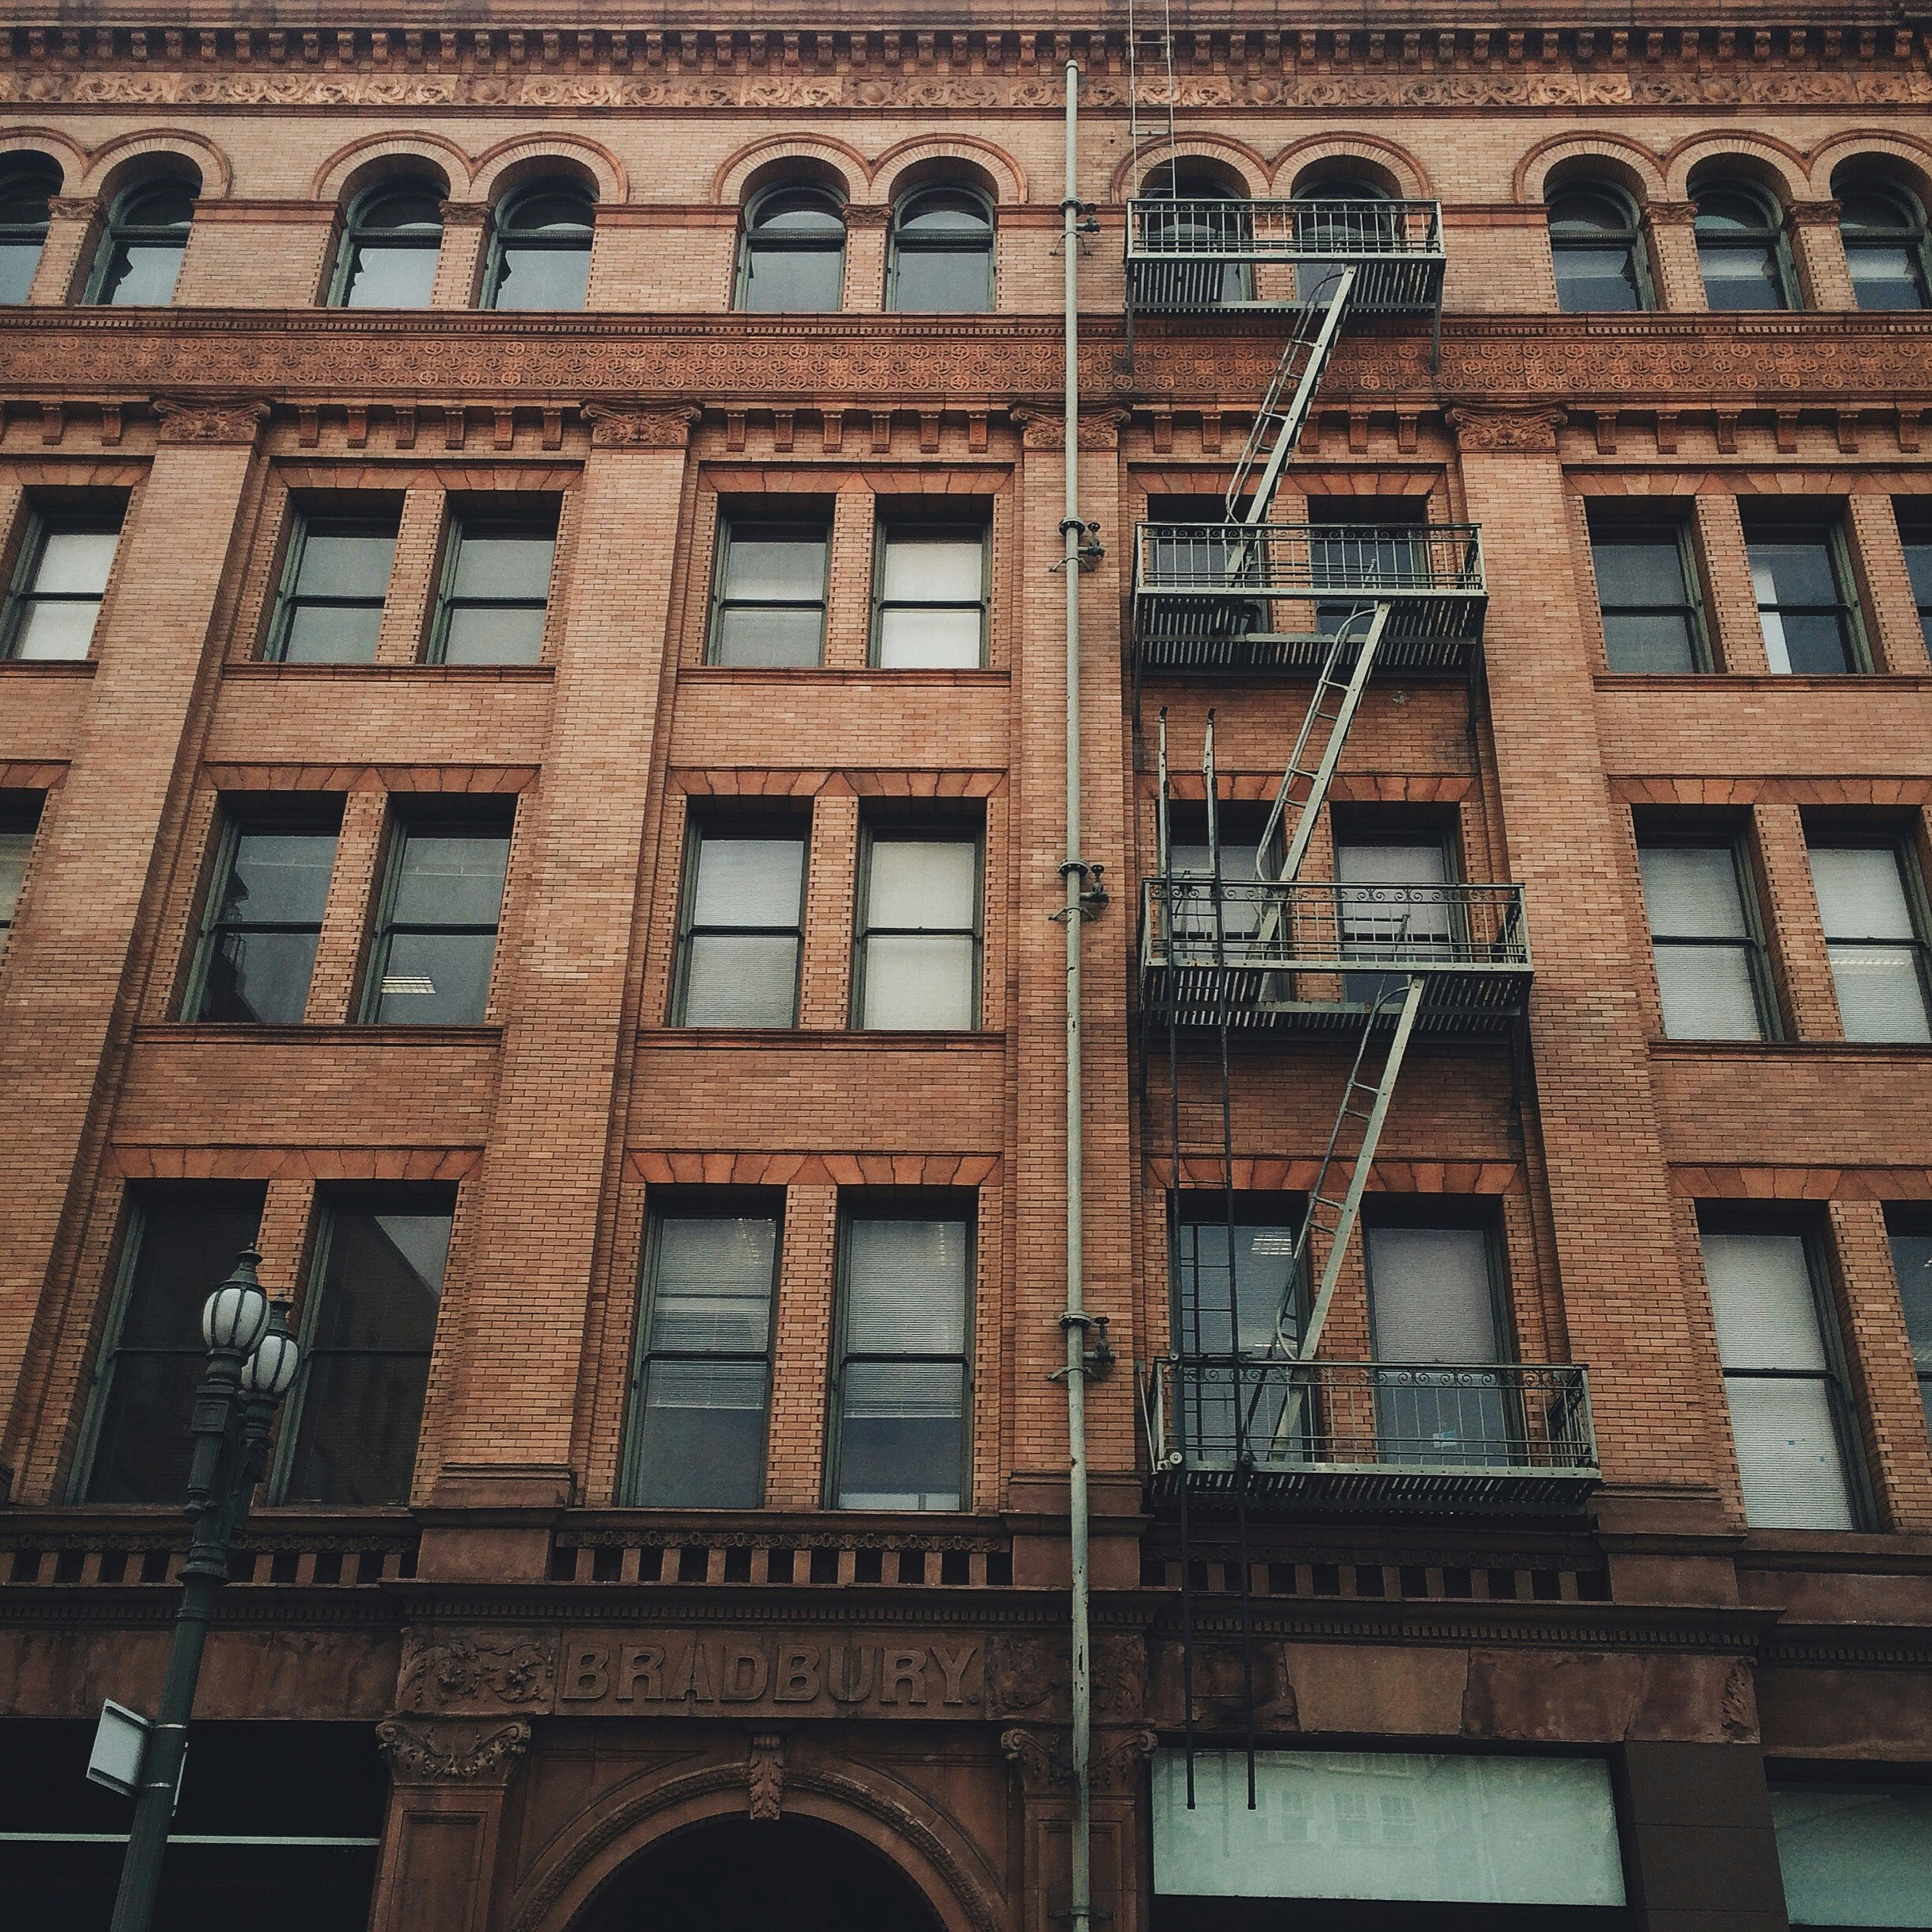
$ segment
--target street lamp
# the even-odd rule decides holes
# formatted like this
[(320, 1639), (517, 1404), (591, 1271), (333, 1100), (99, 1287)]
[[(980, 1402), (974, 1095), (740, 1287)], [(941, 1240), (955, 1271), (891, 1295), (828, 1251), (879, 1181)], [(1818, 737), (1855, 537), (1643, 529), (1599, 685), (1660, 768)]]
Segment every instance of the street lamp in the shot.
[(143, 1750), (130, 1836), (112, 1923), (112, 1932), (149, 1932), (182, 1767), (186, 1732), (215, 1599), (227, 1576), (229, 1550), (247, 1516), (251, 1494), (266, 1468), (270, 1429), (277, 1408), (295, 1378), (300, 1355), (283, 1301), (270, 1302), (255, 1277), (260, 1254), (250, 1248), (239, 1254), (232, 1274), (207, 1299), (201, 1319), (209, 1359), (190, 1414), (194, 1444), (186, 1508), (194, 1532), (181, 1574), (182, 1591), (159, 1707)]

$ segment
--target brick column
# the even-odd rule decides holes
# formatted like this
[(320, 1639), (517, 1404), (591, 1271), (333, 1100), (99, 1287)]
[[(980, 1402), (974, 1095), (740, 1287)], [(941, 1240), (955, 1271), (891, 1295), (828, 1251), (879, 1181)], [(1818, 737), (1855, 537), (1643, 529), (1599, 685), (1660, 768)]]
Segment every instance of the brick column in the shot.
[(1703, 310), (1708, 307), (1696, 247), (1693, 224), (1695, 209), (1692, 203), (1652, 201), (1644, 209), (1644, 232), (1656, 300), (1660, 309), (1666, 310)]
[(371, 1932), (482, 1932), (488, 1923), (507, 1784), (530, 1742), (531, 1724), (523, 1718), (397, 1717), (379, 1723), (377, 1735), (391, 1768), (392, 1785), (370, 1922)]
[[(1650, 972), (1624, 823), (1593, 775), (1604, 769), (1595, 723), (1591, 654), (1574, 589), (1552, 411), (1454, 411), (1467, 515), (1481, 525), (1491, 592), (1484, 650), (1509, 876), (1523, 884), (1538, 971), (1530, 1004), (1530, 1027), (1564, 1315), (1574, 1357), (1588, 1367), (1605, 1473), (1610, 1482), (1657, 1488), (1715, 1485), (1710, 1443), (1724, 1439), (1697, 1363), (1689, 1307), (1696, 1289), (1681, 1277), (1649, 1064), (1643, 991)], [(1612, 1139), (1628, 1156), (1606, 1165), (1602, 1150)]]
[(440, 309), (473, 308), (479, 300), (483, 251), (490, 213), (488, 205), (450, 201), (443, 203), (444, 228), (429, 307)]
[(406, 495), (377, 646), (376, 662), (412, 664), (422, 657), (431, 615), (431, 607), (439, 581), (447, 499), (439, 487), (412, 489)]
[(8, 1419), (0, 1459), (12, 1468), (25, 1420), (13, 1413), (36, 1317), (51, 1305), (72, 1259), (71, 1248), (135, 1011), (136, 922), (158, 911), (159, 885), (150, 885), (158, 841), (185, 815), (190, 755), (182, 749), (205, 666), (212, 663), (211, 626), (232, 548), (266, 403), (164, 405), (160, 441), (144, 490), (121, 538), (117, 579), (136, 593), (109, 600), (94, 643), (96, 665), (57, 809), (48, 814), (35, 858), (34, 918), (15, 933), (0, 997), (0, 1120), (33, 1123), (0, 1169), (0, 1416)]
[(1644, 1932), (1786, 1932), (1787, 1923), (1762, 1752), (1754, 1744), (1633, 1741), (1623, 1748), (1620, 1781), (1635, 1922)]
[(1750, 569), (1737, 497), (1727, 490), (1700, 492), (1692, 499), (1696, 535), (1704, 569), (1708, 619), (1712, 632), (1712, 642), (1719, 670), (1739, 673), (1768, 673), (1769, 667)]
[(1834, 987), (1814, 889), (1801, 815), (1796, 805), (1760, 803), (1752, 814), (1756, 854), (1764, 880), (1773, 961), (1787, 1021), (1795, 1037), (1801, 1040), (1838, 1040), (1843, 1037)]
[(881, 205), (849, 205), (845, 210), (847, 238), (842, 306), (844, 312), (879, 313), (885, 306), (886, 244), (891, 217), (891, 209)]
[(851, 972), (859, 803), (843, 780), (834, 778), (816, 797), (811, 821), (799, 1019), (802, 1029), (842, 1031), (850, 1025)]
[(311, 1024), (338, 1024), (356, 1018), (364, 951), (373, 914), (375, 887), (386, 820), (387, 793), (374, 788), (354, 791), (347, 795), (304, 1017)]
[(824, 658), (826, 666), (857, 669), (865, 667), (869, 656), (876, 499), (872, 490), (856, 481), (841, 490), (834, 499)]
[(1851, 311), (1858, 308), (1840, 229), (1840, 204), (1834, 200), (1795, 203), (1787, 217), (1791, 245), (1804, 306), (1819, 311)]
[(1903, 553), (1896, 509), (1890, 497), (1876, 494), (1854, 494), (1848, 500), (1847, 515), (1856, 577), (1876, 669), (1896, 673), (1923, 673), (1928, 668), (1927, 646)]
[(506, 1022), (496, 1106), (481, 1182), (475, 1240), (450, 1314), (462, 1339), (449, 1413), (440, 1428), (446, 1471), (504, 1466), (567, 1466), (603, 1198), (614, 1198), (623, 1133), (617, 1094), (627, 1085), (624, 1002), (653, 740), (663, 677), (673, 562), (692, 408), (592, 408), (593, 447), (583, 477), (583, 527), (571, 576), (545, 765), (537, 791), (524, 800), (519, 887), (527, 907), (542, 909), (540, 926), (512, 907), (499, 976)]
[(796, 1183), (787, 1189), (774, 1341), (765, 1501), (769, 1507), (814, 1509), (822, 1504), (838, 1192), (836, 1186)]
[(28, 298), (30, 306), (60, 306), (78, 300), (90, 263), (90, 247), (102, 210), (94, 197), (57, 196), (50, 198), (48, 231)]

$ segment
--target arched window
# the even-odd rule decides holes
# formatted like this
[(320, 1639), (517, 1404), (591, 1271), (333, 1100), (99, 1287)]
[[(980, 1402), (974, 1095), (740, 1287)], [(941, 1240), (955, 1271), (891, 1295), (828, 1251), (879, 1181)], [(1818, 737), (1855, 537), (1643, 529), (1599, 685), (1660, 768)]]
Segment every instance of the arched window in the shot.
[(1560, 310), (1567, 312), (1640, 310), (1654, 307), (1638, 210), (1621, 190), (1594, 182), (1562, 187), (1552, 192), (1548, 201), (1548, 221)]
[(901, 312), (979, 312), (993, 307), (993, 219), (985, 197), (972, 188), (949, 186), (916, 189), (900, 197), (893, 212), (887, 307)]
[(418, 309), (429, 306), (443, 233), (442, 193), (432, 182), (418, 178), (383, 183), (358, 197), (351, 210), (338, 255), (330, 305), (355, 309)]
[[(1397, 225), (1387, 191), (1376, 182), (1362, 176), (1336, 174), (1309, 182), (1296, 189), (1293, 200), (1304, 205), (1297, 209), (1294, 232), (1297, 247), (1313, 252), (1347, 255), (1378, 255), (1390, 252), (1397, 237)], [(1300, 270), (1307, 284), (1304, 298), (1311, 303), (1325, 301), (1341, 269)]]
[(1708, 309), (1723, 311), (1788, 309), (1796, 305), (1781, 217), (1775, 204), (1758, 188), (1727, 181), (1692, 191), (1695, 237)]
[(179, 178), (148, 181), (128, 189), (116, 199), (98, 251), (86, 300), (94, 304), (112, 305), (163, 305), (171, 301), (192, 223), (197, 186)]
[(1144, 232), (1148, 245), (1174, 259), (1160, 263), (1160, 272), (1172, 285), (1155, 292), (1158, 300), (1175, 306), (1207, 306), (1245, 303), (1254, 300), (1252, 262), (1238, 258), (1252, 254), (1253, 221), (1248, 197), (1210, 171), (1209, 165), (1183, 160), (1160, 164), (1147, 176), (1140, 191), (1145, 205)]
[(1916, 197), (1901, 187), (1888, 182), (1867, 181), (1847, 184), (1838, 190), (1841, 231), (1858, 308), (1868, 310), (1914, 309), (1930, 307), (1927, 228), (1924, 209)]
[(60, 170), (49, 158), (36, 155), (17, 156), (0, 167), (0, 305), (21, 305), (27, 301), (48, 233), (50, 197), (59, 192), (62, 179)]
[(746, 213), (737, 305), (742, 311), (764, 312), (834, 312), (841, 306), (845, 232), (841, 204), (830, 190), (813, 186), (788, 185), (769, 189), (753, 199)]
[(567, 179), (537, 182), (511, 195), (503, 204), (496, 219), (482, 306), (512, 310), (580, 311), (585, 307), (595, 206), (588, 190)]

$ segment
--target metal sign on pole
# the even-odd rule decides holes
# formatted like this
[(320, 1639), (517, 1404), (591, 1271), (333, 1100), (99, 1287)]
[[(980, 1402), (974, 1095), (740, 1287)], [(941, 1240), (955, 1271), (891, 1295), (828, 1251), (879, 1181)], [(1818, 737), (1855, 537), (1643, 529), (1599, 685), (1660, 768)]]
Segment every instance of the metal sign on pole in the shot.
[(140, 1713), (109, 1700), (103, 1702), (86, 1772), (86, 1778), (123, 1796), (132, 1796), (137, 1788), (151, 1720)]

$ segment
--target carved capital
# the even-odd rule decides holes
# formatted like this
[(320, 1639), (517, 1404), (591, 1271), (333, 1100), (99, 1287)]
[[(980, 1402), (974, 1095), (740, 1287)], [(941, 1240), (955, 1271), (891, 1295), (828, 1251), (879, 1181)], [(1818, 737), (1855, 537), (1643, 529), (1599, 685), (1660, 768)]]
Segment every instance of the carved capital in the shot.
[[(1022, 447), (1029, 450), (1053, 450), (1064, 448), (1064, 427), (1061, 412), (1021, 404), (1010, 410), (1011, 418), (1022, 426)], [(1078, 427), (1078, 447), (1082, 450), (1100, 450), (1117, 449), (1121, 427), (1128, 419), (1128, 412), (1115, 406), (1081, 412)]]
[(1158, 1744), (1158, 1733), (1151, 1727), (1138, 1727), (1116, 1740), (1099, 1742), (1090, 1763), (1090, 1782), (1094, 1791), (1103, 1792), (1131, 1792), (1137, 1788), (1141, 1765), (1150, 1758)]
[(1002, 1753), (1014, 1767), (1024, 1792), (1033, 1796), (1073, 1789), (1073, 1771), (1066, 1743), (1059, 1733), (1017, 1726), (1000, 1734)]
[(263, 399), (188, 400), (156, 397), (153, 404), (162, 421), (159, 439), (164, 444), (253, 444), (270, 414), (270, 404)]
[(1653, 200), (1646, 203), (1643, 213), (1653, 224), (1689, 225), (1694, 222), (1696, 212), (1695, 203), (1688, 200), (1676, 201)]
[(593, 447), (681, 450), (687, 446), (691, 430), (702, 413), (695, 405), (631, 406), (592, 402), (583, 405), (582, 415), (592, 425), (592, 439)]
[(93, 196), (50, 196), (48, 205), (50, 217), (55, 220), (85, 222), (92, 220), (100, 207), (99, 201)]
[(447, 199), (440, 204), (445, 227), (453, 228), (472, 228), (480, 229), (488, 223), (492, 211), (489, 204), (480, 202), (463, 202)]
[(1562, 409), (1534, 406), (1490, 408), (1453, 407), (1446, 412), (1447, 420), (1455, 432), (1459, 452), (1554, 454), (1556, 449), (1556, 431), (1567, 418)]
[(421, 1784), (477, 1781), (497, 1783), (506, 1781), (514, 1761), (528, 1746), (533, 1731), (528, 1720), (467, 1722), (445, 1719), (404, 1719), (392, 1716), (377, 1725), (378, 1741), (389, 1763), (393, 1777), (400, 1784)]
[(1842, 214), (1842, 203), (1834, 199), (1828, 200), (1796, 201), (1790, 205), (1788, 213), (1791, 224), (1829, 226), (1834, 228), (1838, 225)]
[(784, 1738), (778, 1733), (756, 1733), (751, 1736), (746, 1765), (749, 1818), (755, 1822), (775, 1822), (780, 1818), (784, 1776)]
[(844, 212), (845, 222), (849, 231), (860, 229), (884, 229), (889, 224), (892, 211), (888, 205), (847, 204)]

